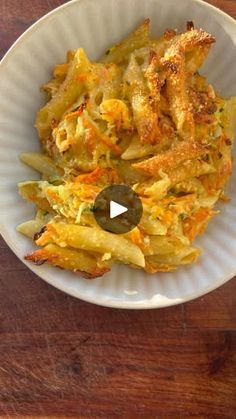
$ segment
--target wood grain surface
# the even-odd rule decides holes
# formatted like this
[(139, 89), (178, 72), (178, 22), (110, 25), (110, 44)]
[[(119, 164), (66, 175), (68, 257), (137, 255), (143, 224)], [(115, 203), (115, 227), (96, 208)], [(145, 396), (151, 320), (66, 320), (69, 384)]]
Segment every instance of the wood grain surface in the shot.
[[(4, 242), (0, 239), (0, 417), (27, 417), (122, 418), (181, 418), (185, 417), (204, 418), (236, 418), (236, 283), (235, 279), (211, 294), (187, 304), (162, 310), (140, 311), (126, 311), (103, 308), (85, 303), (68, 296), (46, 284), (27, 269), (12, 253)], [(2, 56), (22, 32), (43, 15), (64, 2), (59, 0), (0, 0), (0, 55)], [(236, 0), (212, 0), (208, 1), (236, 18)]]

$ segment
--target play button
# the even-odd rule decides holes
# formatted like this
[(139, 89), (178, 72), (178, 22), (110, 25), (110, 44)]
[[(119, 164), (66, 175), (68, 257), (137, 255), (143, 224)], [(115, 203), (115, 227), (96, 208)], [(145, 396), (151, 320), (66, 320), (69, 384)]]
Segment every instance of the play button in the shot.
[(128, 209), (122, 205), (118, 204), (117, 202), (111, 201), (110, 204), (110, 217), (111, 219), (116, 218), (116, 217), (125, 213), (129, 210)]
[(134, 229), (139, 223), (141, 219), (143, 210), (141, 201), (139, 197), (132, 189), (133, 188), (123, 185), (113, 185), (106, 188), (98, 195), (94, 204), (94, 215), (97, 222), (104, 230), (117, 234), (124, 234)]

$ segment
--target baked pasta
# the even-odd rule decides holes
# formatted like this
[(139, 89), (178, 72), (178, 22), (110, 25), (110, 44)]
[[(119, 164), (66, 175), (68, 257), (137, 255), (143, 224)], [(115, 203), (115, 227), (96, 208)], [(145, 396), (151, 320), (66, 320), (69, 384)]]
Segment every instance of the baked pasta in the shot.
[[(123, 263), (150, 273), (172, 271), (179, 266), (196, 262), (201, 252), (193, 243), (196, 237), (204, 232), (209, 222), (219, 212), (214, 208), (218, 200), (228, 201), (223, 191), (232, 171), (232, 153), (236, 104), (236, 98), (223, 99), (198, 71), (215, 41), (214, 37), (202, 29), (195, 29), (192, 22), (188, 22), (185, 33), (178, 33), (174, 30), (167, 30), (160, 39), (151, 39), (149, 32), (150, 22), (147, 18), (127, 39), (107, 50), (99, 62), (90, 62), (83, 49), (67, 52), (67, 62), (55, 66), (52, 79), (41, 88), (48, 94), (48, 102), (37, 114), (36, 125), (42, 148), (42, 153), (26, 153), (21, 156), (22, 161), (41, 173), (42, 177), (39, 181), (27, 181), (19, 184), (19, 191), (22, 197), (36, 205), (36, 218), (18, 226), (18, 231), (34, 240), (39, 249), (26, 256), (26, 260), (39, 264), (46, 263), (76, 272), (87, 278), (99, 277), (110, 270), (115, 263)], [(115, 184), (128, 185), (141, 197), (143, 208), (143, 214), (140, 224), (130, 232), (122, 235), (116, 235), (103, 230), (97, 224), (94, 217), (94, 202), (98, 194), (106, 187)]]

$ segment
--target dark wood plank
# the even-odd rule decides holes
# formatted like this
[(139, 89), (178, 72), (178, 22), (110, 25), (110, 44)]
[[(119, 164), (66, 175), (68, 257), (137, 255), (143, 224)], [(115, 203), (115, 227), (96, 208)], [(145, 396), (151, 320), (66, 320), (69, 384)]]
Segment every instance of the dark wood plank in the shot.
[(228, 330), (236, 328), (236, 297), (235, 299), (236, 281), (234, 279), (216, 291), (202, 298), (185, 305), (184, 306), (187, 327), (195, 328), (208, 329)]
[(40, 408), (49, 415), (65, 413), (81, 417), (86, 411), (86, 417), (131, 417), (157, 417), (157, 413), (169, 417), (186, 414), (204, 415), (208, 412), (215, 417), (233, 417), (236, 410), (236, 401), (234, 389), (235, 381), (236, 341), (236, 331), (208, 332), (195, 331), (191, 332), (164, 330), (160, 338), (153, 336), (153, 331), (148, 328), (142, 339), (134, 333), (112, 333), (94, 331), (69, 333), (34, 333), (19, 335), (5, 334), (0, 343), (0, 361), (1, 381), (0, 402), (10, 415), (15, 411), (19, 414), (39, 414)]
[[(104, 308), (79, 301), (64, 294), (45, 283), (32, 273), (13, 255), (4, 242), (0, 241), (0, 417), (40, 417), (111, 418), (180, 418), (184, 417), (207, 418), (236, 418), (236, 281), (232, 280), (216, 291), (202, 298), (184, 305), (161, 310), (141, 311), (126, 311)], [(40, 17), (66, 1), (56, 0), (0, 0), (0, 57), (4, 54), (21, 33)], [(212, 4), (216, 5), (236, 18), (236, 0), (208, 0)]]

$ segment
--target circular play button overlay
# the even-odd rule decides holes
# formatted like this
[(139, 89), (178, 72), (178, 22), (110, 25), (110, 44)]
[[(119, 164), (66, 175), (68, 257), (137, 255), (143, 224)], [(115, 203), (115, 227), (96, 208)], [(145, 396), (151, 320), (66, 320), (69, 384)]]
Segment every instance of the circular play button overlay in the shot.
[(142, 203), (139, 197), (132, 189), (133, 188), (123, 185), (113, 185), (106, 188), (97, 196), (94, 206), (94, 215), (97, 222), (104, 230), (117, 234), (123, 234), (131, 231), (138, 225), (141, 219), (143, 211)]

